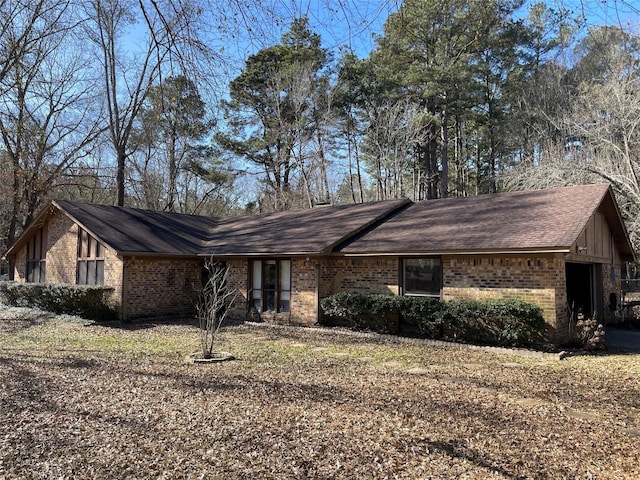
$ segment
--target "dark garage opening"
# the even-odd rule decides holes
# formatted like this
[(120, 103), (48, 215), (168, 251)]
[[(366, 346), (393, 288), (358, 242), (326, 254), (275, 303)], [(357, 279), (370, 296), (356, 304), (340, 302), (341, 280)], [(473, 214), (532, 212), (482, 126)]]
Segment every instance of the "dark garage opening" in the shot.
[(571, 263), (566, 263), (566, 283), (568, 304), (574, 314), (580, 311), (584, 313), (585, 317), (590, 317), (594, 314), (593, 289), (593, 264)]

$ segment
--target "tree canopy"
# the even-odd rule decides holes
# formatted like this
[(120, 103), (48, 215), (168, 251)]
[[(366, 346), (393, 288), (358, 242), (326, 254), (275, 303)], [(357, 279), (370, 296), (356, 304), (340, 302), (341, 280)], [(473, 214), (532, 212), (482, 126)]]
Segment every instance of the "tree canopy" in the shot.
[[(0, 1), (0, 170), (2, 247), (11, 242), (49, 198), (67, 198), (190, 213), (225, 214), (307, 207), (326, 202), (339, 203), (403, 197), (419, 200), (606, 180), (613, 185), (636, 245), (640, 247), (638, 145), (640, 36), (634, 27), (615, 18), (598, 25), (589, 23), (590, 13), (606, 5), (588, 0), (577, 10), (531, 0), (381, 0), (362, 10), (359, 2), (322, 2), (305, 10), (293, 4), (246, 1), (169, 0), (155, 1), (92, 0), (81, 4), (67, 0)], [(624, 2), (615, 2), (619, 14), (638, 15)]]

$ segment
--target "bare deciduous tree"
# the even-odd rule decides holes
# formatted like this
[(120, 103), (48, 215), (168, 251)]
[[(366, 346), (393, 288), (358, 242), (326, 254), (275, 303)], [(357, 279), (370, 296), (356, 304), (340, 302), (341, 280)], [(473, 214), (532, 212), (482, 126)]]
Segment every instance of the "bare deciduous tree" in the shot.
[(232, 305), (237, 297), (237, 291), (229, 287), (228, 280), (229, 269), (226, 263), (209, 258), (204, 265), (207, 276), (206, 282), (199, 295), (196, 305), (197, 316), (199, 327), (201, 351), (203, 358), (209, 359), (214, 356), (213, 350), (218, 332)]
[(88, 154), (88, 147), (100, 132), (101, 111), (95, 107), (96, 99), (88, 65), (75, 35), (78, 20), (70, 2), (62, 0), (43, 0), (38, 2), (18, 2), (19, 11), (9, 10), (6, 3), (1, 3), (2, 33), (0, 44), (0, 55), (5, 61), (0, 68), (0, 144), (3, 151), (2, 169), (12, 187), (12, 195), (4, 200), (10, 202), (8, 224), (6, 228), (7, 242), (11, 243), (54, 189), (61, 184), (60, 180), (71, 166)]
[(433, 120), (426, 110), (414, 104), (409, 100), (402, 100), (395, 103), (388, 103), (379, 108), (374, 108), (367, 111), (368, 117), (367, 135), (363, 149), (363, 154), (368, 162), (368, 170), (376, 185), (376, 198), (380, 200), (410, 196), (417, 200), (418, 194), (419, 177), (406, 175), (411, 172), (415, 162), (415, 149), (426, 141), (431, 131), (427, 127)]
[(613, 188), (622, 213), (626, 221), (634, 248), (640, 248), (640, 99), (637, 94), (640, 89), (640, 70), (635, 59), (640, 53), (640, 47), (636, 47), (635, 53), (629, 55), (629, 50), (607, 53), (597, 65), (605, 71), (589, 79), (582, 71), (582, 80), (577, 89), (577, 94), (571, 106), (556, 117), (549, 119), (560, 134), (554, 139), (550, 139), (542, 149), (537, 162), (522, 164), (504, 177), (508, 188), (540, 188), (608, 181)]

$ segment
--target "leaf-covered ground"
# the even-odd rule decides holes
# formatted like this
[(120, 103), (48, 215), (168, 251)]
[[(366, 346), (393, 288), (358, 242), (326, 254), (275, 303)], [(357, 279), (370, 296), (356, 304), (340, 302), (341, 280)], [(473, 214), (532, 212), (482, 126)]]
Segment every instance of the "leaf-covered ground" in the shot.
[(219, 349), (232, 352), (238, 359), (220, 364), (185, 364), (185, 355), (198, 349), (197, 330), (192, 326), (159, 323), (105, 326), (0, 306), (0, 478), (93, 479), (259, 479), (439, 479), (640, 479), (640, 357), (616, 355), (573, 357), (561, 361), (518, 358), (478, 351), (387, 343), (333, 333), (239, 325), (221, 331)]

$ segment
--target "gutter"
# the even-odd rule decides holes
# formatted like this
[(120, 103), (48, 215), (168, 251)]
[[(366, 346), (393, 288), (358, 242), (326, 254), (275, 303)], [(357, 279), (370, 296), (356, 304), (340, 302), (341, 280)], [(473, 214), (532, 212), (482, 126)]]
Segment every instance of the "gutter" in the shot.
[(537, 254), (560, 253), (571, 253), (570, 248), (561, 247), (563, 248), (537, 249), (513, 250), (479, 250), (459, 251), (453, 250), (431, 251), (404, 251), (384, 252), (350, 253), (334, 253), (335, 256), (348, 257), (362, 257), (385, 256), (406, 256), (427, 255), (440, 256), (463, 255), (485, 255), (508, 254)]

